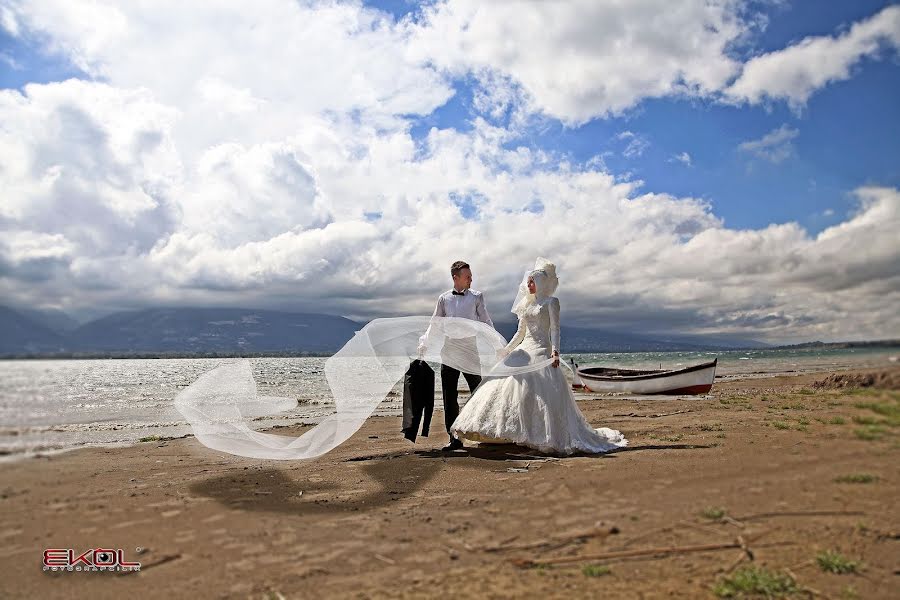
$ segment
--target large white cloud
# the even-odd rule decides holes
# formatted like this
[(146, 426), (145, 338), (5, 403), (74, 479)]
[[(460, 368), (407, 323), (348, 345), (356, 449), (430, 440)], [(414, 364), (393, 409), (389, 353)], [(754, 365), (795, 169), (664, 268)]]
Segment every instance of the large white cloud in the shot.
[(476, 95), (484, 112), (499, 116), (509, 111), (541, 113), (575, 126), (597, 117), (620, 114), (649, 98), (677, 96), (735, 103), (769, 100), (786, 101), (795, 108), (803, 106), (812, 94), (832, 82), (848, 79), (861, 59), (893, 54), (900, 45), (900, 6), (890, 6), (852, 25), (846, 33), (809, 37), (788, 47), (754, 57), (743, 65), (736, 57), (744, 51), (747, 38), (767, 25), (767, 19), (742, 0), (691, 0), (674, 5), (661, 0), (633, 0), (629, 2), (601, 2), (586, 0), (480, 2), (476, 0), (445, 0), (428, 9), (415, 31), (410, 50), (417, 56), (454, 75), (471, 74), (482, 83)]
[(56, 0), (8, 1), (19, 35), (46, 42), (46, 50), (62, 55), (91, 76), (126, 89), (141, 87), (151, 90), (158, 101), (180, 109), (182, 116), (173, 134), (181, 150), (195, 156), (215, 144), (237, 141), (256, 143), (282, 138), (286, 125), (295, 130), (297, 116), (327, 111), (339, 114), (355, 112), (367, 121), (391, 124), (395, 115), (428, 114), (447, 100), (453, 90), (433, 68), (412, 57), (407, 47), (408, 31), (384, 13), (352, 3), (263, 0), (251, 4), (221, 0), (206, 2), (159, 1), (150, 3), (101, 1), (87, 4)]
[(594, 0), (562, 0), (550, 2), (456, 0), (436, 3), (426, 14), (423, 26), (417, 30), (412, 48), (419, 56), (454, 74), (473, 72), (495, 88), (501, 82), (490, 74), (502, 74), (525, 91), (531, 109), (576, 125), (594, 117), (618, 113), (634, 106), (642, 99), (681, 94), (705, 96), (719, 90), (738, 72), (739, 65), (726, 51), (754, 24), (741, 17), (742, 2), (735, 0), (695, 0), (673, 4), (658, 0), (634, 0), (627, 2), (598, 2)]
[[(354, 4), (308, 4), (270, 0), (252, 7), (205, 3), (179, 6), (179, 11), (136, 3), (93, 3), (89, 16), (52, 2), (15, 3), (3, 14), (21, 36), (47, 36), (47, 43), (104, 81), (53, 83), (0, 93), (0, 181), (5, 193), (0, 205), (0, 291), (13, 303), (70, 309), (197, 303), (297, 309), (366, 317), (430, 312), (434, 295), (449, 284), (448, 265), (459, 257), (470, 261), (495, 317), (505, 318), (522, 270), (539, 254), (558, 261), (566, 322), (649, 330), (728, 331), (779, 339), (885, 336), (900, 334), (896, 305), (900, 196), (894, 188), (860, 188), (859, 213), (814, 237), (792, 223), (745, 231), (728, 230), (704, 200), (643, 193), (640, 182), (619, 179), (596, 161), (580, 164), (521, 143), (514, 132), (475, 118), (469, 132), (433, 128), (424, 140), (411, 136), (409, 114), (428, 114), (450, 96), (449, 74), (473, 70), (499, 87), (475, 99), (484, 111), (537, 110), (571, 123), (631, 106), (643, 97), (679, 93), (711, 94), (736, 72), (722, 49), (742, 31), (733, 3), (701, 3), (655, 17), (648, 2), (614, 10), (586, 7), (581, 25), (550, 3), (521, 6), (539, 21), (522, 32), (508, 31), (508, 48), (495, 40), (492, 19), (507, 3), (437, 5), (419, 20), (396, 23), (385, 15)], [(595, 90), (564, 85), (577, 71), (620, 73)], [(619, 44), (638, 62), (623, 70), (603, 58)], [(526, 46), (557, 50), (574, 62), (569, 72)], [(643, 74), (630, 73), (653, 61), (651, 49), (678, 57)], [(588, 23), (605, 22), (603, 40), (587, 39)], [(445, 47), (434, 42), (444, 27)]]
[(726, 95), (736, 101), (758, 103), (764, 100), (785, 100), (795, 107), (803, 105), (815, 91), (832, 82), (845, 80), (851, 77), (852, 69), (864, 58), (874, 58), (882, 51), (896, 51), (900, 46), (900, 5), (886, 8), (869, 18), (856, 23), (845, 33), (835, 36), (818, 36), (808, 37), (789, 47), (755, 57), (745, 65), (739, 78), (725, 90)]
[(4, 222), (22, 224), (45, 233), (61, 234), (78, 247), (91, 252), (127, 251), (142, 252), (149, 250), (160, 236), (172, 230), (178, 220), (177, 210), (172, 201), (173, 189), (181, 179), (181, 164), (170, 136), (171, 125), (178, 110), (160, 104), (145, 90), (124, 90), (103, 84), (70, 80), (63, 83), (26, 86), (24, 94), (10, 90), (0, 90), (0, 186), (4, 190), (0, 216)]

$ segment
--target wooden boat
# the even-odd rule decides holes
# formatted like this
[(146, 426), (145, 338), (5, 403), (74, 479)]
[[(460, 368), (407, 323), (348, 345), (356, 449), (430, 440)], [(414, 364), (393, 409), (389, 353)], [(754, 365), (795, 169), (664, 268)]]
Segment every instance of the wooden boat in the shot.
[(655, 394), (682, 395), (704, 394), (710, 391), (714, 380), (717, 363), (717, 358), (712, 361), (676, 370), (643, 370), (610, 368), (598, 366), (579, 367), (572, 360), (574, 377), (573, 388), (582, 388), (586, 391), (610, 393)]

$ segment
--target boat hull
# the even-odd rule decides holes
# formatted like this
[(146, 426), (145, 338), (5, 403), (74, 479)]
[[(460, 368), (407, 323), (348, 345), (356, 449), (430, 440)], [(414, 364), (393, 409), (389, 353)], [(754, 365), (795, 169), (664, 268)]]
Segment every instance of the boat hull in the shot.
[(578, 368), (577, 375), (584, 390), (596, 393), (618, 393), (680, 395), (693, 395), (709, 393), (714, 381), (717, 359), (712, 362), (676, 371), (644, 372), (634, 372), (640, 374), (628, 375), (626, 371), (618, 371), (626, 374), (613, 376), (602, 374), (603, 369), (595, 368), (593, 374), (591, 368)]

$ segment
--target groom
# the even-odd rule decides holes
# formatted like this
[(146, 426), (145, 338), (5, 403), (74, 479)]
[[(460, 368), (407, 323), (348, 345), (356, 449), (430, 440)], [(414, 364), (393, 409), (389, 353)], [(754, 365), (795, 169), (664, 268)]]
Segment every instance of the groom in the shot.
[[(493, 328), (494, 326), (486, 309), (484, 298), (481, 292), (469, 289), (473, 280), (470, 265), (463, 261), (455, 261), (450, 270), (453, 282), (453, 288), (441, 294), (438, 298), (433, 317), (459, 317), (484, 322)], [(458, 393), (457, 387), (460, 371), (442, 363), (441, 371), (443, 402), (446, 428), (449, 435), (451, 426), (459, 414)], [(480, 383), (482, 378), (478, 375), (463, 372), (471, 394)], [(463, 442), (450, 434), (450, 443), (441, 450), (450, 451), (463, 448)], [(426, 336), (422, 336), (422, 345)], [(420, 343), (420, 352), (424, 348)]]

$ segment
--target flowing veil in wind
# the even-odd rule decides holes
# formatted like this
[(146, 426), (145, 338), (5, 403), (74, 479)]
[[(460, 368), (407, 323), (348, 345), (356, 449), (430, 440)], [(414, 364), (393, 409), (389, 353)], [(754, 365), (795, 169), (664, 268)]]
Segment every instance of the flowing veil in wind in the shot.
[[(337, 411), (311, 429), (296, 437), (253, 431), (248, 425), (251, 417), (278, 413), (297, 406), (293, 399), (258, 395), (249, 360), (244, 359), (222, 365), (203, 374), (175, 397), (175, 406), (191, 425), (197, 440), (213, 449), (249, 458), (286, 460), (315, 458), (328, 452), (352, 436), (403, 376), (411, 361), (418, 357), (428, 361), (439, 362), (461, 371), (487, 376), (509, 376), (541, 369), (552, 363), (552, 359), (517, 364), (513, 361), (498, 362), (498, 354), (506, 345), (506, 340), (490, 326), (477, 321), (455, 317), (410, 316), (406, 317), (374, 319), (325, 362), (325, 374)], [(420, 357), (419, 338), (427, 333), (426, 350)]]

